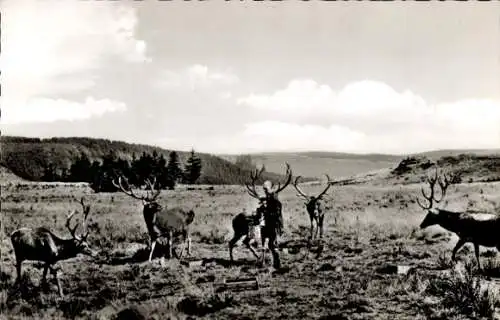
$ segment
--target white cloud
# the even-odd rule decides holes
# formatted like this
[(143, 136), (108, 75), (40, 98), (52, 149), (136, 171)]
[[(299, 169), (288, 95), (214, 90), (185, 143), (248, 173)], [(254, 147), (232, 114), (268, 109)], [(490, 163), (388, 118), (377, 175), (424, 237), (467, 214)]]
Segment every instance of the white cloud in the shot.
[(97, 100), (89, 96), (83, 103), (59, 99), (37, 98), (29, 100), (28, 102), (18, 107), (10, 109), (8, 113), (2, 110), (1, 124), (9, 124), (51, 122), (62, 120), (70, 121), (87, 119), (94, 116), (101, 116), (105, 113), (112, 112), (122, 112), (126, 110), (126, 106), (124, 103), (106, 99)]
[(417, 108), (426, 107), (423, 99), (409, 92), (400, 94), (384, 83), (369, 81), (362, 81), (350, 84), (339, 92), (334, 92), (328, 85), (321, 85), (310, 79), (291, 80), (286, 88), (269, 95), (259, 94), (254, 94), (238, 99), (236, 103), (247, 105), (260, 110), (264, 110), (280, 117), (285, 116), (291, 119), (300, 119), (306, 116), (316, 115), (318, 117), (326, 116), (333, 119), (338, 116), (372, 116), (383, 112), (388, 113), (408, 116), (407, 112)]
[[(30, 99), (78, 92), (93, 87), (95, 71), (111, 58), (126, 63), (146, 61), (150, 60), (146, 55), (146, 42), (135, 38), (134, 31), (138, 21), (134, 9), (115, 2), (51, 1), (6, 0), (2, 2), (2, 53), (0, 57), (0, 64), (2, 71), (2, 111), (4, 116), (12, 119), (23, 113), (16, 108), (32, 108), (25, 105)], [(11, 112), (17, 116), (10, 116)]]
[(163, 76), (159, 83), (159, 87), (182, 87), (189, 89), (207, 88), (213, 86), (228, 86), (236, 83), (240, 80), (237, 76), (229, 72), (214, 71), (203, 65), (196, 64), (178, 72), (168, 70), (163, 72)]
[(243, 130), (234, 134), (220, 135), (215, 137), (201, 138), (197, 143), (196, 149), (208, 152), (225, 153), (237, 153), (269, 151), (299, 151), (322, 150), (336, 150), (348, 152), (355, 152), (359, 146), (363, 144), (365, 137), (362, 133), (353, 131), (345, 127), (334, 125), (327, 127), (323, 127), (315, 125), (301, 125), (275, 121), (263, 121), (246, 124)]
[[(253, 94), (237, 100), (239, 104), (250, 106), (274, 121), (266, 121), (251, 126), (250, 128), (260, 128), (262, 134), (254, 135), (255, 140), (249, 141), (250, 144), (283, 149), (314, 149), (361, 152), (388, 152), (392, 153), (413, 152), (444, 148), (500, 148), (500, 101), (473, 99), (449, 103), (429, 104), (422, 98), (408, 91), (400, 93), (383, 83), (371, 81), (363, 81), (350, 84), (338, 92), (334, 92), (329, 86), (318, 84), (311, 80), (294, 80), (284, 89), (269, 95)], [(243, 144), (249, 127), (241, 137)], [(328, 129), (319, 125), (327, 123)], [(306, 118), (308, 125), (303, 125)], [(280, 122), (288, 122), (287, 126)]]

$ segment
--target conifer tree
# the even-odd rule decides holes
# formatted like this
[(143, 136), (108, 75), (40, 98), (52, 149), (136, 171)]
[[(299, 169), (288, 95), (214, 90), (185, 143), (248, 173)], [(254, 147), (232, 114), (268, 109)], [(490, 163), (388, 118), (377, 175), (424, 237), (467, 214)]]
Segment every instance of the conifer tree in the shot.
[(188, 158), (185, 166), (184, 175), (185, 182), (188, 184), (194, 184), (198, 180), (201, 175), (202, 163), (200, 158), (196, 156), (194, 151), (192, 148), (191, 153), (189, 158)]

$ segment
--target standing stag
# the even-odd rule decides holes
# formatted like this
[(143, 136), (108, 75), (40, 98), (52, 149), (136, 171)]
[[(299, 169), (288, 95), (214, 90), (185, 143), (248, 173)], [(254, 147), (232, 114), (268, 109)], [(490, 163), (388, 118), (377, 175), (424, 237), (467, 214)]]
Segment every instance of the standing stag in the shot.
[[(437, 168), (433, 177), (427, 177), (427, 182), (430, 188), (428, 196), (422, 187), (422, 196), (430, 203), (426, 206), (422, 204), (417, 197), (418, 205), (422, 208), (427, 211), (426, 215), (419, 228), (425, 228), (436, 224), (456, 234), (459, 238), (457, 243), (452, 252), (452, 260), (456, 262), (456, 254), (463, 245), (469, 242), (473, 243), (475, 251), (475, 256), (478, 264), (478, 268), (481, 269), (479, 257), (479, 246), (491, 247), (495, 247), (500, 251), (500, 218), (492, 214), (472, 214), (465, 212), (457, 212), (449, 211), (433, 207), (433, 203), (440, 203), (446, 195), (446, 191), (449, 185), (452, 184), (453, 179), (445, 174), (441, 177), (438, 175)], [(437, 200), (435, 194), (435, 189), (436, 183), (439, 184), (441, 196)]]
[(281, 264), (277, 247), (277, 241), (278, 235), (281, 235), (283, 230), (282, 204), (278, 198), (278, 194), (286, 188), (290, 184), (292, 177), (292, 172), (288, 163), (286, 163), (286, 178), (284, 184), (279, 183), (275, 188), (272, 183), (272, 182), (268, 180), (264, 182), (263, 187), (265, 195), (264, 197), (260, 197), (256, 189), (255, 183), (260, 177), (265, 168), (263, 166), (260, 170), (256, 170), (251, 174), (251, 183), (244, 183), (250, 196), (259, 200), (263, 204), (262, 211), (264, 219), (264, 224), (261, 229), (261, 238), (263, 246), (262, 250), (263, 250), (261, 258), (263, 263), (265, 258), (265, 241), (268, 240), (268, 247), (272, 254), (273, 258), (273, 264), (275, 269), (279, 269)]
[[(320, 193), (316, 196), (310, 196), (305, 194), (299, 187), (298, 182), (301, 176), (297, 176), (293, 184), (293, 185), (298, 193), (298, 195), (304, 198), (306, 202), (305, 201), (306, 210), (309, 216), (310, 220), (310, 232), (309, 241), (313, 241), (313, 234), (316, 239), (318, 236), (318, 231), (320, 239), (322, 239), (323, 233), (324, 210), (324, 206), (322, 197), (324, 196), (331, 186), (331, 179), (326, 173), (327, 183), (325, 189)], [(314, 234), (314, 221), (316, 225), (316, 231)]]
[(33, 229), (29, 228), (20, 228), (11, 233), (10, 237), (14, 250), (16, 261), (16, 267), (17, 273), (16, 284), (20, 283), (21, 279), (21, 268), (23, 261), (40, 261), (45, 263), (43, 271), (42, 283), (42, 287), (47, 286), (47, 273), (49, 269), (56, 281), (59, 293), (62, 298), (64, 296), (59, 277), (57, 273), (58, 269), (53, 265), (60, 261), (75, 257), (79, 254), (84, 254), (93, 257), (97, 257), (97, 252), (91, 249), (86, 240), (89, 234), (87, 227), (87, 220), (90, 209), (90, 205), (85, 205), (83, 197), (80, 202), (83, 209), (83, 215), (82, 226), (83, 232), (80, 236), (76, 234), (77, 224), (73, 227), (70, 226), (70, 222), (76, 211), (71, 212), (67, 217), (66, 226), (72, 237), (68, 239), (60, 238), (46, 228), (41, 227)]
[(149, 262), (151, 262), (153, 254), (157, 241), (161, 237), (166, 237), (168, 242), (168, 258), (172, 257), (173, 238), (180, 235), (183, 239), (183, 246), (181, 252), (178, 256), (180, 260), (187, 245), (187, 254), (191, 255), (191, 239), (189, 229), (190, 224), (194, 221), (195, 213), (191, 210), (187, 211), (179, 207), (167, 208), (160, 205), (156, 200), (160, 193), (160, 189), (154, 190), (155, 179), (153, 182), (145, 181), (151, 192), (151, 196), (147, 190), (147, 196), (138, 196), (129, 188), (125, 188), (122, 183), (122, 177), (120, 176), (117, 182), (113, 180), (112, 182), (114, 186), (127, 195), (135, 199), (141, 200), (143, 204), (143, 214), (150, 240), (150, 247)]

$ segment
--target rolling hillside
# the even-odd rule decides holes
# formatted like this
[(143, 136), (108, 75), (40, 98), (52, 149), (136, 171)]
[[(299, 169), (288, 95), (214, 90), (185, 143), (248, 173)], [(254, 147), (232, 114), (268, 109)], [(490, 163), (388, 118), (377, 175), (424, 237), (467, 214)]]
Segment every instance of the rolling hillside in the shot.
[[(1, 136), (2, 151), (0, 164), (2, 168), (2, 179), (16, 176), (22, 179), (37, 181), (42, 177), (44, 168), (49, 164), (54, 164), (57, 168), (68, 169), (72, 162), (83, 152), (92, 160), (101, 160), (106, 154), (113, 153), (117, 156), (130, 160), (134, 154), (139, 157), (142, 152), (151, 153), (155, 151), (168, 157), (169, 150), (147, 145), (126, 143), (127, 142), (78, 137), (45, 139), (7, 136)], [(405, 157), (398, 155), (370, 154), (353, 154), (330, 152), (276, 152), (276, 153), (251, 154), (252, 162), (258, 166), (265, 165), (266, 171), (264, 178), (276, 181), (282, 177), (285, 162), (290, 163), (294, 176), (312, 177), (321, 178), (325, 173), (336, 179), (355, 177), (364, 180), (387, 180), (403, 182), (417, 182), (419, 178), (408, 176), (418, 172), (406, 172), (396, 178), (391, 173)], [(414, 157), (436, 161), (450, 168), (459, 168), (467, 173), (465, 178), (476, 181), (495, 180), (500, 176), (497, 169), (500, 165), (500, 149), (493, 150), (441, 150), (412, 155)], [(198, 154), (203, 164), (202, 175), (198, 183), (207, 184), (240, 184), (247, 180), (250, 172), (248, 168), (236, 164), (237, 155), (214, 155), (202, 153)], [(185, 162), (190, 153), (178, 152), (182, 163)]]
[[(288, 162), (294, 170), (294, 175), (299, 175), (319, 178), (327, 173), (331, 178), (338, 178), (347, 177), (375, 170), (396, 166), (403, 157), (399, 156), (375, 154), (369, 154), (363, 155), (342, 153), (330, 152), (300, 152), (296, 153), (280, 152), (278, 153), (267, 153), (251, 154), (252, 160), (258, 165), (265, 165), (266, 169), (272, 172), (281, 172), (284, 162)], [(233, 162), (236, 161), (237, 155), (221, 155), (221, 157)]]
[[(280, 172), (284, 162), (288, 162), (294, 170), (294, 174), (312, 177), (320, 177), (326, 173), (338, 179), (362, 175), (366, 173), (387, 169), (388, 172), (396, 167), (406, 156), (402, 155), (368, 154), (355, 154), (331, 152), (277, 152), (275, 153), (263, 153), (251, 154), (253, 161), (259, 165), (265, 165), (267, 170), (274, 172)], [(415, 154), (410, 155), (416, 157), (425, 157), (432, 161), (436, 161), (444, 157), (457, 157), (464, 154), (480, 156), (500, 156), (500, 149), (485, 150), (481, 149), (475, 150), (439, 150)], [(238, 155), (219, 155), (223, 158), (232, 162), (236, 161)]]
[[(102, 160), (103, 156), (112, 153), (121, 158), (131, 160), (134, 154), (138, 157), (144, 152), (149, 153), (156, 152), (163, 155), (168, 159), (169, 150), (147, 145), (133, 144), (120, 141), (112, 141), (105, 139), (97, 139), (77, 137), (44, 139), (6, 136), (2, 136), (0, 141), (2, 150), (0, 165), (5, 166), (4, 172), (10, 172), (23, 179), (35, 181), (39, 181), (48, 165), (53, 164), (59, 170), (69, 169), (70, 165), (81, 153), (85, 153), (91, 160)], [(233, 163), (213, 155), (201, 153), (197, 153), (202, 162), (202, 174), (198, 182), (202, 184), (240, 184), (248, 180), (249, 172), (248, 168), (242, 168)], [(274, 181), (282, 178), (280, 174), (265, 172), (262, 177)], [(178, 152), (181, 163), (185, 163), (190, 153)], [(8, 176), (2, 174), (2, 179)]]

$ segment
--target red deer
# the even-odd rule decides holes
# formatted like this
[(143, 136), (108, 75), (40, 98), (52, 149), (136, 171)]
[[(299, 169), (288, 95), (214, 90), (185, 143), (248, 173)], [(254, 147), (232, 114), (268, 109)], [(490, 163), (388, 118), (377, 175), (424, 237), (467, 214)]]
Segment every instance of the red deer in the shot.
[[(430, 192), (428, 196), (422, 187), (422, 193), (424, 197), (429, 203), (426, 207), (417, 199), (419, 206), (428, 212), (427, 213), (419, 228), (425, 228), (434, 225), (438, 225), (456, 234), (459, 239), (452, 252), (452, 260), (456, 262), (456, 254), (461, 247), (469, 242), (473, 243), (475, 251), (475, 256), (478, 264), (478, 268), (481, 269), (479, 257), (479, 246), (491, 247), (495, 247), (500, 251), (500, 217), (492, 214), (473, 214), (465, 212), (455, 212), (432, 207), (433, 204), (441, 202), (446, 194), (446, 190), (453, 180), (448, 176), (439, 177), (436, 169), (435, 176), (426, 178), (430, 188)], [(441, 190), (441, 197), (436, 200), (435, 191), (436, 182)]]
[(76, 257), (79, 254), (84, 254), (93, 257), (97, 257), (97, 252), (90, 248), (86, 240), (89, 234), (86, 224), (87, 219), (90, 210), (90, 206), (84, 204), (83, 197), (80, 202), (83, 208), (83, 213), (84, 217), (82, 223), (84, 233), (80, 235), (75, 234), (78, 224), (73, 227), (70, 226), (70, 222), (76, 211), (71, 212), (67, 217), (66, 226), (72, 238), (64, 239), (57, 236), (47, 228), (40, 227), (35, 229), (27, 228), (20, 228), (11, 233), (10, 237), (14, 250), (16, 261), (17, 278), (15, 283), (20, 283), (21, 277), (21, 268), (23, 261), (39, 261), (44, 262), (42, 281), (42, 286), (45, 287), (47, 283), (47, 272), (50, 271), (57, 283), (58, 290), (61, 297), (64, 296), (55, 264), (60, 261)]
[(262, 201), (261, 204), (256, 210), (256, 213), (253, 215), (248, 215), (243, 212), (235, 216), (232, 221), (232, 226), (234, 234), (233, 238), (229, 241), (229, 247), (230, 261), (233, 262), (233, 249), (237, 242), (243, 237), (244, 237), (243, 243), (253, 254), (258, 260), (260, 258), (253, 247), (252, 249), (251, 243), (255, 238), (255, 229), (262, 226), (263, 220), (263, 214), (262, 214), (264, 207), (263, 208), (264, 203)]
[(192, 210), (188, 210), (178, 207), (167, 208), (160, 205), (156, 200), (161, 190), (154, 190), (155, 179), (153, 182), (146, 180), (147, 185), (151, 191), (151, 195), (141, 196), (136, 195), (130, 188), (125, 188), (122, 183), (122, 177), (118, 177), (118, 182), (112, 181), (113, 185), (121, 191), (131, 197), (142, 201), (143, 205), (143, 215), (147, 229), (150, 241), (150, 247), (149, 262), (152, 262), (153, 253), (158, 239), (162, 237), (166, 237), (168, 242), (168, 258), (172, 258), (173, 238), (180, 235), (183, 239), (183, 246), (181, 252), (178, 256), (179, 260), (181, 258), (187, 245), (187, 254), (191, 255), (191, 248), (190, 225), (194, 220), (195, 214)]
[(263, 187), (265, 196), (261, 197), (256, 190), (255, 184), (264, 170), (264, 166), (260, 170), (256, 170), (252, 173), (250, 183), (244, 183), (250, 196), (257, 199), (264, 204), (262, 211), (264, 219), (264, 224), (261, 229), (261, 241), (263, 245), (261, 259), (264, 263), (265, 255), (265, 243), (268, 239), (268, 247), (272, 254), (273, 258), (273, 264), (275, 269), (280, 269), (280, 260), (277, 245), (278, 235), (281, 235), (283, 230), (282, 204), (278, 198), (278, 194), (288, 186), (292, 178), (292, 172), (288, 163), (286, 163), (285, 183), (282, 186), (280, 182), (275, 188), (269, 179), (263, 183)]
[[(306, 210), (309, 216), (310, 220), (310, 232), (309, 241), (313, 241), (313, 234), (317, 239), (319, 231), (320, 240), (322, 238), (323, 234), (324, 208), (323, 200), (322, 197), (324, 196), (331, 186), (331, 181), (329, 176), (325, 174), (327, 181), (326, 186), (322, 192), (315, 196), (306, 195), (298, 186), (298, 182), (301, 176), (297, 176), (293, 184), (299, 196), (303, 197), (305, 201)], [(314, 234), (314, 221), (316, 225), (316, 231)]]

